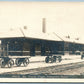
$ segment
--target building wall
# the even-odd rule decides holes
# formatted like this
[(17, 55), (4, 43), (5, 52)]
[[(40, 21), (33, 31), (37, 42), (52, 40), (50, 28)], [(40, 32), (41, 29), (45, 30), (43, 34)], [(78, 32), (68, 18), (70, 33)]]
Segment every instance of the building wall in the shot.
[(2, 50), (2, 54), (5, 56), (9, 55), (16, 56), (25, 56), (26, 55), (31, 56), (35, 56), (39, 55), (37, 56), (41, 55), (42, 56), (54, 54), (63, 54), (67, 52), (70, 54), (74, 54), (76, 50), (77, 52), (77, 50), (80, 51), (84, 51), (84, 45), (80, 44), (65, 42), (53, 41), (43, 40), (33, 39), (19, 38), (15, 38), (11, 39), (6, 39), (2, 40), (1, 46), (2, 45), (3, 46)]

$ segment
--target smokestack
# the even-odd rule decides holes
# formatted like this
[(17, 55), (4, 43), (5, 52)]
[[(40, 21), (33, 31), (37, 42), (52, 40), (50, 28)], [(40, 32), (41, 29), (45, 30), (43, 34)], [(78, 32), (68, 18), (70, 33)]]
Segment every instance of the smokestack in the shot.
[(46, 22), (45, 24), (46, 20), (44, 17), (43, 19), (42, 23), (43, 21), (42, 26), (42, 32), (45, 33), (46, 33)]

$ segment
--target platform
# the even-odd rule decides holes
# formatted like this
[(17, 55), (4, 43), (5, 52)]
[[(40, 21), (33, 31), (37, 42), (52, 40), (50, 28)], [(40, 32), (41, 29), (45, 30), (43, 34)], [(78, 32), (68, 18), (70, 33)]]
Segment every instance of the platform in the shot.
[(79, 62), (83, 62), (84, 60), (84, 59), (82, 60), (81, 61), (81, 56), (79, 55), (65, 55), (63, 56), (62, 57), (62, 61), (61, 62), (51, 63), (47, 63), (43, 62), (45, 61), (45, 56), (38, 56), (32, 57), (30, 58), (30, 62), (28, 66), (26, 67), (21, 66), (19, 67), (15, 66), (11, 68), (6, 67), (4, 68), (0, 68), (0, 74), (7, 72), (17, 71), (22, 70), (32, 69), (39, 68), (52, 66), (59, 65), (67, 64)]

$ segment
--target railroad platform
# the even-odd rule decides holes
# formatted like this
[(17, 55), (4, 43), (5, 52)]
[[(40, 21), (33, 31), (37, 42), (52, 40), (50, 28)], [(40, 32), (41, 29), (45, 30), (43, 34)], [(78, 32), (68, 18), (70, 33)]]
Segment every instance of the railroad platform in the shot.
[(19, 67), (15, 66), (11, 68), (6, 67), (4, 68), (0, 68), (0, 74), (2, 74), (8, 72), (18, 71), (22, 70), (33, 69), (37, 68), (48, 67), (58, 65), (71, 64), (69, 63), (83, 62), (84, 60), (83, 58), (81, 61), (81, 56), (79, 55), (65, 55), (63, 56), (62, 57), (62, 61), (60, 62), (57, 61), (56, 63), (45, 63), (45, 57), (47, 56), (38, 56), (32, 57), (30, 58), (30, 62), (28, 66), (27, 67), (21, 66)]

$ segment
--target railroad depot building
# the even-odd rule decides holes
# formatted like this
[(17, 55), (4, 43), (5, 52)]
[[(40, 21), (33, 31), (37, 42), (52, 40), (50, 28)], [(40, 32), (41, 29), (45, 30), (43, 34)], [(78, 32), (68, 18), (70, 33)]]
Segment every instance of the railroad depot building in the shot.
[(15, 30), (11, 30), (7, 32), (2, 33), (0, 34), (1, 46), (0, 50), (1, 52), (0, 54), (5, 56), (28, 56), (26, 55), (31, 56), (35, 56), (39, 55), (41, 56), (45, 56), (53, 54), (59, 54), (63, 55), (67, 53), (71, 54), (75, 54), (75, 51), (84, 51), (84, 44), (79, 42), (79, 40), (73, 40), (68, 37), (69, 38), (63, 38), (59, 36), (55, 33), (51, 33), (51, 34), (43, 32), (38, 33), (30, 32), (28, 31), (27, 27), (26, 27), (19, 29)]

